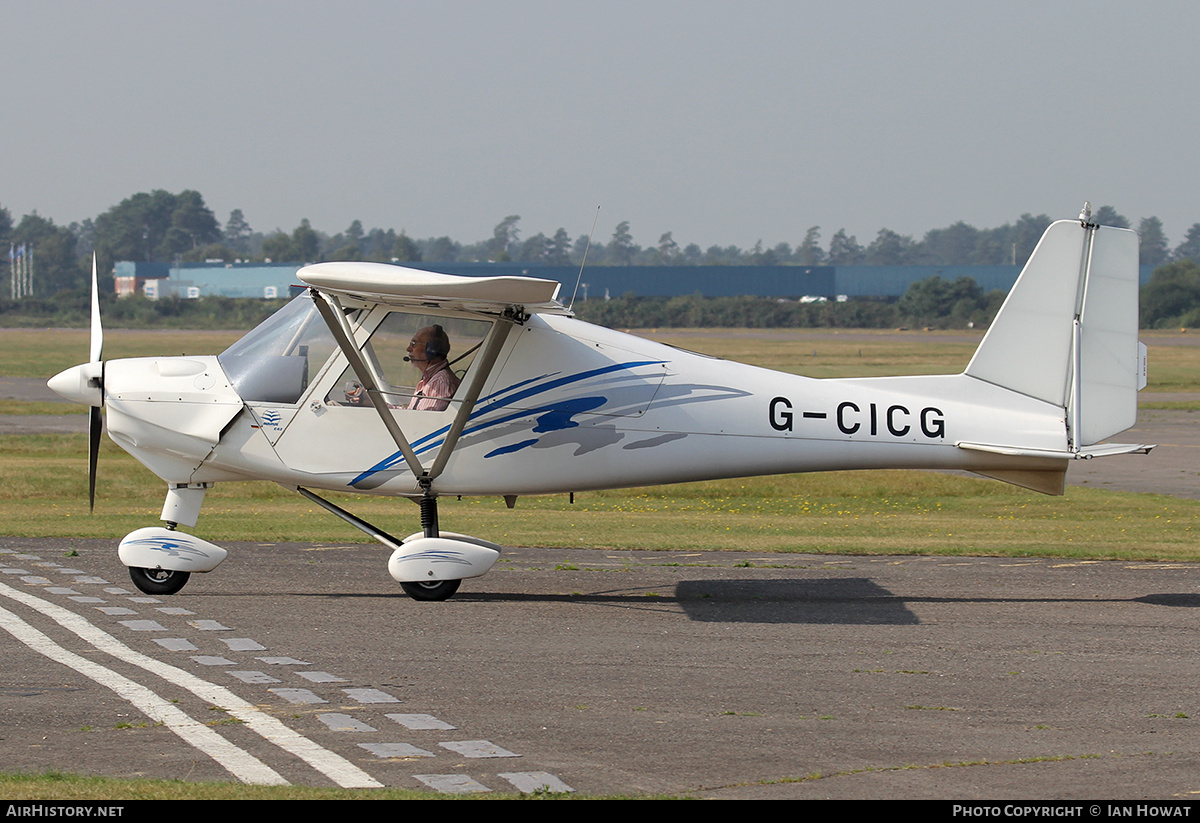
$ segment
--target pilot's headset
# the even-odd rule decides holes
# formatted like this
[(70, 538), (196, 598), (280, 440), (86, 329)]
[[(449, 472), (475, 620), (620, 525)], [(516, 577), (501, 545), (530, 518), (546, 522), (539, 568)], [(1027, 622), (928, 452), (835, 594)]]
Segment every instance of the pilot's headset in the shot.
[(427, 361), (433, 361), (439, 359), (448, 358), (450, 350), (450, 342), (447, 334), (441, 325), (436, 324), (432, 326), (432, 332), (425, 346), (425, 356)]

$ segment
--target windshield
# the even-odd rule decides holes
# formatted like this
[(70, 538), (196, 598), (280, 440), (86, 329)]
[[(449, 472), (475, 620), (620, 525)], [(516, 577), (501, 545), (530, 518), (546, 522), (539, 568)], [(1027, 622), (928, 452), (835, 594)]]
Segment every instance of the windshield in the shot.
[(307, 387), (310, 374), (315, 374), (336, 348), (336, 344), (313, 302), (310, 293), (304, 292), (220, 354), (218, 360), (243, 401), (294, 403), (298, 401)]

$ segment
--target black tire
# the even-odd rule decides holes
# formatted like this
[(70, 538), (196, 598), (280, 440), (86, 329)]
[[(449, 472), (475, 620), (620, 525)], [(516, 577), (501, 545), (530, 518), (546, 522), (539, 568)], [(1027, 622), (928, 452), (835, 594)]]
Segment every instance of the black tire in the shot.
[(402, 582), (401, 587), (412, 598), (419, 601), (443, 601), (455, 594), (462, 580), (444, 580), (442, 581), (420, 582)]
[(169, 595), (174, 594), (181, 590), (190, 578), (190, 572), (159, 569), (151, 569), (130, 567), (129, 572), (134, 585), (143, 593), (155, 595)]

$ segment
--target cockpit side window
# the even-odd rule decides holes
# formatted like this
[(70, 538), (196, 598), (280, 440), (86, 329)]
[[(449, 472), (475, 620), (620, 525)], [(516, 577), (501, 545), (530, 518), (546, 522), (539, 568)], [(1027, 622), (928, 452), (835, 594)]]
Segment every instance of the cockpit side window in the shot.
[[(492, 324), (488, 321), (465, 318), (425, 316), (404, 312), (390, 312), (378, 326), (362, 349), (364, 358), (379, 377), (385, 401), (390, 408), (430, 411), (441, 411), (452, 407), (454, 398)], [(328, 405), (368, 406), (372, 405), (353, 371), (348, 367), (325, 399)]]
[(308, 386), (310, 376), (322, 367), (336, 348), (336, 343), (307, 292), (298, 296), (218, 356), (219, 363), (242, 400), (252, 402), (297, 403)]

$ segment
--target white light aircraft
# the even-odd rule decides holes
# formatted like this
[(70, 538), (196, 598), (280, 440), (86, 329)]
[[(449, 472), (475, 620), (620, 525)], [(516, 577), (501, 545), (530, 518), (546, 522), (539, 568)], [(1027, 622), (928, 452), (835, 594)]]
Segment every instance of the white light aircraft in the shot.
[[(210, 572), (226, 557), (225, 549), (175, 528), (195, 527), (206, 491), (221, 481), (270, 480), (291, 488), (370, 535), (392, 550), (387, 571), (416, 600), (442, 600), (492, 567), (502, 549), (488, 541), (439, 529), (439, 497), (538, 495), (779, 473), (880, 468), (966, 470), (1049, 494), (1062, 494), (1070, 461), (1149, 450), (1152, 446), (1101, 442), (1133, 426), (1146, 373), (1146, 349), (1138, 340), (1138, 240), (1133, 231), (1094, 225), (1087, 207), (1079, 217), (1049, 226), (963, 374), (859, 379), (813, 379), (715, 359), (581, 322), (558, 299), (558, 282), (526, 277), (464, 277), (363, 262), (321, 263), (297, 272), (308, 289), (220, 355), (102, 360), (102, 337), (93, 266), (91, 359), (52, 378), (48, 385), (64, 397), (92, 406), (89, 495), (94, 506), (97, 451), (104, 408), (109, 436), (167, 484), (162, 526), (138, 529), (121, 540), (118, 553), (140, 590), (161, 595), (177, 592), (193, 572)], [(399, 540), (317, 495), (313, 489), (406, 497), (419, 503), (421, 531)], [(451, 400), (413, 408), (412, 365), (440, 359), (438, 347), (408, 351), (414, 336), (436, 323), (453, 342), (447, 361), (458, 385)]]

